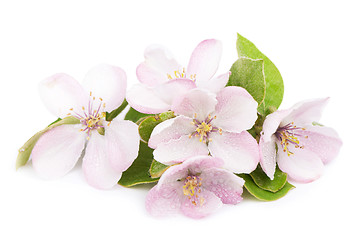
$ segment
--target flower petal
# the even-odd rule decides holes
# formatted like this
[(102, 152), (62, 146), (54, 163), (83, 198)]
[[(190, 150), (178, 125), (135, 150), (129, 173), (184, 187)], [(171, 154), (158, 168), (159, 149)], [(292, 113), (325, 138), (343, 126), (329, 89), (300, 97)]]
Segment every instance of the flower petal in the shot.
[(222, 51), (222, 46), (221, 42), (215, 39), (207, 39), (198, 44), (198, 46), (194, 50), (190, 58), (189, 63), (187, 69), (187, 77), (196, 74), (196, 82), (202, 82), (207, 81), (211, 79), (217, 70), (220, 62)]
[(145, 62), (144, 62), (140, 64), (139, 64), (136, 70), (136, 73), (137, 77), (141, 83), (145, 84), (148, 86), (153, 87), (168, 81), (168, 78), (166, 73), (161, 72), (157, 70), (153, 67), (149, 65)]
[(198, 121), (204, 121), (210, 113), (212, 113), (215, 109), (217, 102), (215, 94), (199, 89), (193, 89), (184, 95), (176, 99), (171, 106), (171, 110), (175, 112), (178, 115), (183, 115), (191, 118), (195, 118), (195, 114)]
[(153, 88), (140, 84), (135, 84), (127, 93), (127, 94), (126, 98), (130, 106), (140, 112), (150, 114), (155, 114), (164, 112), (170, 110), (170, 104), (167, 103), (163, 101), (160, 97), (156, 95)]
[(189, 200), (187, 196), (185, 196), (181, 206), (181, 212), (185, 215), (189, 217), (197, 219), (205, 217), (213, 213), (222, 206), (222, 201), (213, 193), (209, 191), (205, 190), (198, 194), (200, 202), (197, 202), (195, 206), (190, 199)]
[(171, 105), (176, 98), (186, 93), (190, 90), (196, 87), (195, 83), (191, 80), (187, 79), (174, 79), (162, 84), (157, 86), (154, 90), (155, 94), (161, 99), (165, 102)]
[(205, 143), (200, 142), (198, 138), (194, 137), (190, 138), (188, 135), (184, 135), (177, 139), (173, 139), (168, 142), (164, 142), (159, 144), (153, 153), (154, 159), (164, 164), (170, 165), (182, 162), (191, 157), (198, 155), (208, 155), (209, 151)]
[(231, 172), (224, 169), (211, 168), (204, 170), (200, 176), (203, 180), (202, 184), (203, 188), (214, 193), (218, 197), (219, 197), (224, 204), (236, 204), (242, 201), (242, 197), (241, 197), (243, 190), (244, 180)]
[(282, 120), (287, 117), (291, 112), (293, 110), (289, 109), (287, 110), (279, 110), (272, 113), (268, 115), (267, 116), (263, 124), (262, 138), (267, 142), (271, 141), (271, 139), (272, 135), (276, 132), (279, 126), (282, 126), (287, 124), (290, 122), (286, 122)]
[(224, 130), (231, 132), (241, 132), (248, 129), (252, 128), (252, 127), (257, 119), (257, 110), (258, 104), (253, 98), (244, 88), (234, 86), (230, 86), (223, 89), (218, 93), (216, 98), (218, 102), (215, 108), (215, 114), (217, 117), (214, 121), (215, 126), (222, 128)]
[(229, 79), (229, 77), (231, 73), (229, 70), (227, 73), (222, 74), (207, 81), (197, 81), (196, 83), (198, 87), (198, 88), (205, 89), (212, 92), (217, 93), (226, 86), (227, 83)]
[[(277, 158), (277, 162), (279, 167), (283, 172), (287, 173), (290, 178), (298, 182), (306, 183), (311, 182), (319, 178), (322, 174), (324, 166), (320, 158), (314, 153), (306, 149), (295, 148), (291, 148), (292, 155), (288, 156), (287, 153), (280, 150), (278, 152)], [(281, 149), (282, 147), (278, 145), (278, 149)], [(288, 148), (293, 147), (289, 145)]]
[(178, 116), (175, 118), (169, 119), (159, 124), (154, 128), (152, 132), (148, 143), (149, 147), (154, 149), (161, 143), (170, 141), (172, 139), (178, 139), (183, 135), (188, 135), (194, 131), (196, 127), (192, 124), (191, 125), (192, 119), (187, 117), (182, 116)]
[(260, 164), (263, 170), (270, 179), (273, 180), (276, 167), (276, 155), (277, 157), (276, 148), (276, 138), (273, 134), (270, 141), (265, 141), (263, 136), (262, 135), (259, 142), (260, 154)]
[[(145, 204), (145, 206), (147, 210), (152, 216), (156, 216), (156, 217), (169, 215), (179, 213), (180, 211), (181, 202), (180, 200), (180, 196), (177, 192), (177, 188), (176, 187), (172, 187), (170, 186), (158, 189), (155, 185), (148, 193), (146, 197)], [(181, 190), (182, 188), (183, 182), (178, 182), (178, 185), (179, 183)]]
[(334, 129), (328, 127), (316, 126), (306, 126), (305, 128), (306, 130), (302, 132), (306, 137), (301, 137), (300, 142), (304, 145), (306, 149), (313, 152), (318, 156), (319, 156), (323, 163), (325, 164), (331, 161), (337, 156), (342, 145), (342, 142), (338, 135)]
[(106, 136), (100, 135), (97, 131), (93, 131), (89, 141), (88, 142), (83, 160), (82, 166), (85, 177), (87, 181), (90, 185), (99, 189), (107, 189), (112, 187), (117, 183), (121, 176), (122, 172), (115, 170), (111, 163), (110, 157), (114, 157), (114, 155), (119, 151), (115, 151), (109, 152), (113, 149), (108, 148), (108, 142)]
[(168, 72), (169, 73), (173, 73), (175, 71), (180, 69), (180, 65), (178, 63), (174, 58), (174, 57), (171, 52), (164, 47), (160, 45), (155, 44), (147, 47), (144, 54), (145, 58), (145, 62), (147, 65), (152, 67), (158, 71), (162, 73), (167, 77)]
[(81, 109), (82, 106), (86, 106), (88, 102), (88, 96), (81, 85), (73, 78), (68, 75), (63, 73), (59, 73), (49, 77), (40, 82), (39, 87), (39, 94), (44, 104), (51, 113), (58, 117), (62, 118), (66, 117), (69, 112), (72, 107), (77, 111)]
[(217, 133), (211, 134), (212, 141), (208, 145), (209, 150), (212, 156), (220, 158), (224, 161), (224, 168), (234, 172), (235, 173), (250, 173), (256, 168), (259, 161), (259, 150), (257, 141), (246, 131), (239, 133), (233, 133), (225, 132), (221, 135)]
[(285, 120), (283, 121), (288, 123), (291, 122), (295, 122), (297, 125), (312, 124), (312, 122), (317, 122), (320, 120), (322, 113), (323, 108), (325, 107), (328, 102), (329, 98), (325, 98), (321, 99), (308, 100), (295, 104), (291, 109), (292, 111)]
[(119, 107), (123, 101), (125, 97), (126, 89), (127, 85), (126, 74), (121, 68), (105, 64), (101, 64), (91, 69), (86, 75), (83, 82), (83, 85), (87, 92), (92, 92), (93, 95), (99, 98), (102, 98), (104, 103), (106, 103), (105, 111), (110, 112)]
[(105, 137), (107, 142), (108, 148), (108, 153), (110, 153), (109, 159), (112, 167), (118, 172), (122, 172), (128, 169), (136, 158), (137, 158), (139, 149), (140, 137), (138, 130), (138, 126), (134, 123), (130, 121), (114, 119), (109, 126), (105, 128)]
[(181, 179), (186, 178), (190, 174), (198, 175), (207, 169), (214, 168), (221, 168), (223, 165), (223, 161), (218, 158), (208, 156), (198, 155), (200, 156), (195, 156), (188, 159), (180, 164), (174, 165), (170, 167), (164, 172), (159, 181), (157, 185), (160, 187), (167, 185), (172, 184), (177, 181), (180, 182)]
[(73, 168), (80, 157), (84, 148), (86, 139), (86, 135), (78, 130), (80, 125), (62, 125), (52, 129), (41, 136), (32, 151), (32, 160), (33, 166), (37, 173), (38, 173), (45, 178), (51, 179), (63, 176)]

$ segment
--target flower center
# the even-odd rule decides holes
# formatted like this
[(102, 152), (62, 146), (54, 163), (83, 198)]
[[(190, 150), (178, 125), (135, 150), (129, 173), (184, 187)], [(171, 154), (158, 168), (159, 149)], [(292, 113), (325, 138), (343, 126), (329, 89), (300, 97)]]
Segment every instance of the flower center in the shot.
[(105, 121), (106, 113), (104, 110), (105, 108), (105, 103), (104, 103), (102, 98), (98, 98), (99, 102), (98, 106), (95, 110), (95, 104), (96, 98), (93, 96), (91, 91), (87, 109), (83, 106), (82, 105), (81, 111), (82, 109), (82, 114), (77, 113), (72, 107), (70, 110), (71, 112), (67, 115), (71, 115), (76, 118), (80, 120), (82, 127), (79, 131), (86, 132), (87, 132), (88, 137), (87, 137), (89, 140), (90, 135), (93, 130), (98, 130), (101, 135), (101, 133), (99, 130), (104, 130), (104, 127), (103, 122)]
[(294, 146), (296, 147), (294, 148), (299, 148), (303, 149), (305, 145), (301, 145), (299, 138), (299, 137), (303, 137), (308, 138), (308, 136), (305, 136), (301, 131), (307, 130), (304, 128), (298, 127), (294, 125), (294, 121), (282, 127), (279, 127), (276, 132), (275, 135), (280, 142), (284, 152), (287, 152), (288, 157), (289, 156), (295, 154), (289, 150), (289, 146), (290, 144)]
[(198, 193), (199, 195), (201, 192), (202, 180), (203, 179), (198, 176), (192, 175), (188, 175), (190, 176), (187, 176), (184, 182), (183, 190), (183, 194), (186, 196), (188, 196), (188, 199), (191, 200), (192, 204), (196, 206), (198, 203), (201, 207), (203, 205), (205, 200), (203, 197), (199, 197)]
[(201, 122), (196, 119), (197, 117), (197, 116), (195, 113), (193, 121), (191, 123), (196, 126), (196, 130), (191, 134), (190, 133), (189, 138), (195, 137), (193, 136), (199, 137), (200, 142), (207, 143), (211, 141), (210, 134), (214, 132), (220, 132), (218, 133), (222, 134), (222, 129), (212, 126), (212, 122), (216, 117), (217, 116), (211, 117), (211, 115), (209, 115), (205, 120)]
[[(174, 71), (174, 74), (172, 75), (168, 73), (167, 74), (168, 79), (170, 80), (180, 78), (187, 78), (185, 68), (182, 68), (182, 72), (179, 70)], [(196, 78), (196, 74), (193, 74), (189, 76), (189, 79), (195, 82)]]

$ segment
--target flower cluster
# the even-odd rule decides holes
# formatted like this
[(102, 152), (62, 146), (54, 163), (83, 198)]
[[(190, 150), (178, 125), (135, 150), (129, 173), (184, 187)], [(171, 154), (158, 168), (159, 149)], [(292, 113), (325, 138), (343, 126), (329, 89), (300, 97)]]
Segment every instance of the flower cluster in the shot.
[[(167, 49), (158, 45), (149, 46), (145, 52), (145, 61), (138, 65), (136, 72), (139, 83), (133, 86), (126, 92), (127, 85), (126, 74), (121, 68), (108, 65), (98, 65), (88, 72), (81, 85), (71, 76), (61, 73), (45, 78), (39, 85), (39, 92), (46, 108), (59, 119), (36, 134), (20, 149), (16, 164), (20, 168), (30, 159), (36, 172), (47, 179), (59, 178), (69, 172), (81, 158), (83, 172), (87, 182), (93, 187), (107, 189), (119, 184), (127, 187), (148, 182), (158, 182), (146, 196), (146, 210), (154, 216), (180, 213), (193, 218), (200, 218), (209, 215), (224, 204), (236, 204), (241, 202), (244, 187), (257, 199), (270, 201), (282, 197), (294, 186), (288, 182), (312, 182), (321, 176), (324, 166), (338, 155), (342, 143), (336, 131), (318, 123), (328, 98), (303, 101), (286, 110), (277, 110), (283, 98), (283, 84), (281, 76), (275, 65), (258, 50), (250, 41), (239, 35), (237, 42), (237, 49), (240, 57), (229, 70), (215, 77), (221, 57), (222, 49), (221, 42), (214, 39), (205, 40), (198, 44), (192, 53), (188, 64), (184, 66), (179, 64)], [(145, 169), (137, 168), (137, 164), (151, 166)], [(123, 110), (130, 105), (123, 120)]]

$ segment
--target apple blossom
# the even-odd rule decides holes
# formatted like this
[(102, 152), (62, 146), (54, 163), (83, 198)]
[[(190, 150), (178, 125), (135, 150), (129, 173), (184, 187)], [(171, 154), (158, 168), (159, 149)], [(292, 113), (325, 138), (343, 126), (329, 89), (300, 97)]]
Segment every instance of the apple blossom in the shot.
[(328, 101), (328, 98), (301, 102), (287, 110), (279, 110), (267, 116), (264, 122), (260, 142), (261, 159), (260, 161), (262, 168), (269, 178), (273, 179), (277, 162), (282, 171), (287, 173), (291, 179), (300, 182), (310, 182), (315, 180), (321, 176), (324, 164), (328, 163), (336, 157), (339, 152), (342, 142), (336, 132), (331, 128), (318, 125), (314, 123), (319, 121), (322, 110)]
[(108, 188), (114, 186), (120, 178), (122, 173), (129, 167), (137, 156), (140, 139), (137, 126), (134, 122), (114, 119), (110, 122), (105, 121), (106, 111), (111, 111), (120, 106), (124, 99), (126, 87), (126, 74), (122, 69), (108, 65), (99, 65), (88, 72), (81, 86), (74, 78), (62, 73), (56, 74), (42, 81), (39, 86), (40, 95), (48, 110), (58, 117), (63, 118), (70, 115), (80, 119), (80, 124), (62, 125), (54, 128), (42, 135), (36, 144), (32, 152), (32, 160), (34, 169), (42, 176), (46, 178), (56, 178), (62, 176), (71, 170), (82, 156), (82, 166), (85, 177), (89, 184), (98, 188)]
[(148, 142), (149, 146), (154, 149), (154, 159), (164, 164), (169, 165), (182, 162), (188, 158), (197, 155), (209, 155), (220, 158), (224, 161), (226, 168), (236, 173), (249, 173), (255, 169), (259, 161), (259, 153), (257, 141), (246, 131), (252, 127), (257, 118), (257, 103), (247, 91), (241, 87), (232, 86), (221, 89), (217, 94), (201, 89), (194, 89), (176, 99), (171, 108), (178, 117), (166, 120), (155, 127)]
[(149, 192), (146, 199), (146, 208), (149, 213), (155, 216), (161, 216), (170, 214), (181, 213), (192, 218), (202, 218), (212, 213), (224, 204), (237, 204), (242, 200), (242, 196), (244, 180), (231, 172), (222, 168), (223, 162), (221, 159), (208, 156), (196, 156), (186, 160), (181, 164), (172, 166), (164, 172), (159, 181)]
[(229, 78), (230, 73), (228, 72), (217, 77), (213, 77), (218, 67), (221, 56), (222, 50), (221, 42), (214, 39), (209, 39), (201, 42), (194, 50), (190, 58), (187, 68), (182, 67), (177, 62), (169, 51), (163, 47), (158, 45), (151, 45), (145, 51), (145, 61), (138, 66), (136, 71), (138, 79), (142, 83), (133, 86), (127, 93), (127, 100), (132, 107), (140, 112), (151, 114), (161, 113), (171, 109), (171, 106), (174, 100), (177, 97), (196, 87), (212, 91), (217, 92), (225, 86)]

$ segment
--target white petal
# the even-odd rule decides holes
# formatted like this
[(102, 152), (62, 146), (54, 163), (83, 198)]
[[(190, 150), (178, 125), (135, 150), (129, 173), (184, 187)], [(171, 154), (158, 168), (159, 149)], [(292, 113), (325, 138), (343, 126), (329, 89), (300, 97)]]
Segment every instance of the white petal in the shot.
[(174, 79), (162, 84), (155, 87), (154, 89), (154, 93), (162, 100), (170, 105), (174, 102), (175, 99), (185, 94), (190, 90), (196, 87), (195, 83), (191, 80), (187, 79)]
[(263, 129), (262, 136), (265, 142), (266, 141), (270, 141), (273, 134), (277, 131), (278, 127), (282, 125), (287, 125), (285, 124), (289, 123), (282, 120), (287, 117), (291, 112), (290, 108), (289, 110), (279, 110), (272, 113), (268, 115), (267, 116), (263, 124)]
[(196, 113), (197, 120), (203, 121), (207, 118), (209, 114), (213, 112), (217, 103), (216, 96), (215, 94), (204, 90), (198, 89), (193, 89), (184, 95), (176, 99), (173, 103), (171, 109), (173, 111), (178, 115), (183, 115), (194, 119)]
[(319, 126), (315, 126), (309, 125), (311, 126), (305, 126), (305, 130), (302, 132), (303, 136), (308, 136), (306, 137), (300, 137), (300, 143), (305, 146), (306, 149), (312, 151), (318, 156), (319, 156), (323, 163), (327, 163), (333, 160), (339, 153), (340, 149), (343, 144), (337, 133), (334, 129), (327, 127)]
[(130, 106), (140, 112), (150, 114), (155, 114), (164, 112), (170, 110), (170, 104), (169, 104), (164, 101), (154, 92), (154, 88), (149, 87), (141, 84), (135, 84), (127, 93), (127, 94), (126, 98)]
[(243, 88), (234, 86), (230, 86), (223, 89), (218, 93), (216, 98), (218, 102), (215, 108), (215, 115), (217, 116), (213, 123), (216, 126), (230, 132), (241, 132), (248, 129), (252, 128), (252, 127), (257, 119), (257, 110), (258, 104), (248, 92)]
[(209, 151), (205, 143), (199, 142), (199, 139), (196, 137), (189, 138), (187, 134), (178, 139), (174, 139), (164, 143), (160, 143), (154, 151), (153, 153), (154, 159), (164, 164), (171, 165), (177, 163), (182, 162), (191, 157), (199, 155), (208, 155)]
[(37, 173), (38, 173), (45, 178), (51, 179), (63, 176), (73, 168), (80, 157), (84, 148), (86, 139), (86, 134), (79, 131), (80, 130), (79, 125), (62, 125), (52, 129), (41, 136), (32, 151), (32, 158), (33, 166)]
[(196, 74), (196, 82), (202, 82), (210, 80), (218, 69), (219, 64), (222, 52), (222, 46), (221, 42), (215, 39), (207, 39), (198, 44), (198, 45), (194, 50), (190, 58), (189, 63), (187, 69), (187, 77)]
[(91, 69), (86, 75), (84, 79), (83, 84), (87, 92), (92, 92), (93, 96), (98, 98), (102, 98), (104, 103), (106, 103), (105, 111), (110, 112), (115, 109), (119, 107), (123, 101), (125, 97), (126, 89), (127, 85), (126, 74), (121, 68), (105, 64), (101, 64)]
[(171, 52), (170, 52), (164, 47), (160, 45), (151, 45), (147, 47), (144, 54), (145, 58), (145, 62), (147, 65), (152, 67), (164, 74), (165, 74), (166, 78), (168, 73), (172, 73), (175, 71), (180, 69), (180, 67)]
[(85, 155), (83, 159), (82, 167), (86, 180), (90, 185), (99, 189), (107, 189), (113, 187), (119, 180), (121, 176), (122, 172), (115, 170), (111, 163), (110, 158), (114, 156), (118, 151), (110, 152), (108, 149), (108, 142), (106, 137), (101, 135), (97, 131), (93, 131), (85, 151)]
[(298, 182), (306, 183), (311, 182), (317, 179), (321, 176), (323, 172), (324, 166), (320, 158), (314, 153), (306, 149), (294, 148), (289, 149), (294, 153), (288, 157), (287, 153), (282, 151), (282, 146), (278, 145), (278, 156), (277, 160), (279, 168), (284, 172), (287, 173), (290, 178)]
[(154, 149), (161, 143), (170, 141), (172, 139), (178, 139), (182, 136), (184, 135), (188, 135), (194, 131), (196, 127), (192, 124), (192, 119), (187, 117), (182, 116), (178, 116), (178, 117), (167, 120), (161, 123), (156, 126), (151, 134), (149, 141), (149, 147)]
[(256, 168), (259, 161), (259, 150), (257, 141), (246, 131), (239, 133), (231, 133), (225, 132), (221, 135), (217, 133), (211, 134), (212, 141), (208, 145), (209, 150), (212, 156), (220, 158), (224, 161), (224, 168), (234, 172), (235, 173), (250, 173)]
[(270, 141), (265, 141), (262, 135), (259, 142), (260, 154), (260, 164), (263, 170), (271, 180), (273, 180), (276, 167), (276, 155), (277, 157), (276, 148), (276, 141), (275, 143), (276, 137), (272, 136)]
[(329, 99), (330, 98), (325, 98), (321, 99), (308, 100), (295, 104), (291, 109), (292, 111), (286, 119), (283, 121), (287, 123), (291, 122), (295, 122), (297, 125), (310, 124), (313, 122), (317, 122), (321, 119), (322, 111), (327, 104)]
[(168, 77), (166, 73), (161, 72), (157, 70), (153, 67), (144, 62), (140, 64), (139, 64), (136, 70), (136, 73), (137, 77), (141, 83), (145, 84), (148, 86), (153, 87), (168, 81)]
[(227, 73), (222, 74), (207, 81), (197, 81), (196, 83), (198, 87), (199, 88), (208, 90), (212, 92), (217, 93), (225, 87), (229, 79), (230, 73), (232, 73), (228, 71)]
[(81, 106), (86, 106), (88, 102), (88, 96), (82, 87), (75, 79), (68, 75), (63, 73), (59, 73), (49, 77), (40, 82), (39, 87), (39, 94), (44, 104), (51, 113), (58, 117), (62, 118), (66, 117), (72, 107), (77, 111), (81, 110)]
[(140, 136), (138, 130), (138, 126), (134, 123), (130, 121), (114, 119), (109, 126), (105, 127), (105, 136), (108, 146), (107, 152), (110, 153), (109, 159), (112, 166), (116, 171), (121, 172), (125, 171), (133, 162), (137, 158), (139, 149), (140, 140)]

